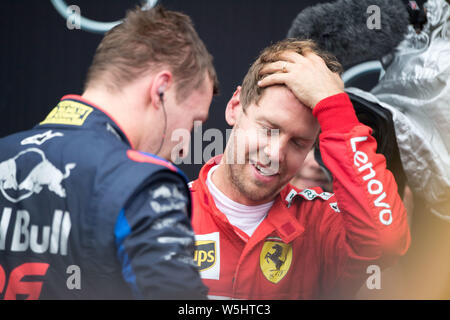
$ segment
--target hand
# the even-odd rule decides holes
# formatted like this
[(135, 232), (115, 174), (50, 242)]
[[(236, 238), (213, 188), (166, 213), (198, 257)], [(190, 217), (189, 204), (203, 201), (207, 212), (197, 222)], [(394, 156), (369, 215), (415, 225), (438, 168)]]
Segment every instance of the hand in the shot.
[(329, 70), (322, 58), (311, 52), (305, 53), (304, 56), (292, 51), (286, 51), (280, 55), (281, 60), (265, 65), (261, 70), (260, 75), (269, 74), (258, 83), (259, 87), (264, 87), (272, 85), (286, 85), (303, 104), (313, 109), (319, 101), (332, 95), (344, 92), (344, 85), (342, 80), (338, 74)]

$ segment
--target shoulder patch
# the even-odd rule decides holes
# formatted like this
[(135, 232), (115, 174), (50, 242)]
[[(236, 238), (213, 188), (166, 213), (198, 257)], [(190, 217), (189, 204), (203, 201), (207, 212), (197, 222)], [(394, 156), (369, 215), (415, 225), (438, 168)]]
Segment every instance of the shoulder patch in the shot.
[(65, 100), (60, 102), (59, 102), (57, 106), (49, 113), (45, 120), (40, 123), (41, 125), (46, 124), (60, 124), (67, 125), (82, 126), (89, 115), (93, 110), (93, 108), (81, 103), (75, 101), (69, 100)]
[(163, 166), (171, 170), (171, 171), (178, 172), (177, 168), (171, 163), (161, 158), (145, 153), (134, 150), (128, 150), (127, 153), (128, 158), (136, 162), (150, 163), (158, 165)]
[(335, 212), (340, 213), (340, 211), (338, 207), (337, 202), (333, 202), (335, 203), (330, 203), (329, 205)]
[(159, 214), (164, 213), (175, 210), (179, 211), (180, 209), (186, 213), (186, 206), (188, 202), (188, 198), (180, 191), (176, 185), (163, 184), (149, 191), (150, 199), (150, 206), (155, 212)]

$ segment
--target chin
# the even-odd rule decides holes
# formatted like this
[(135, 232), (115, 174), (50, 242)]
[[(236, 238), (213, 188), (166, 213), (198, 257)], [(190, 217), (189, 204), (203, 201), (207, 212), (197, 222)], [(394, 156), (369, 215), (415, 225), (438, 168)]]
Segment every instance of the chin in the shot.
[(246, 192), (244, 194), (245, 198), (250, 201), (254, 203), (254, 205), (256, 205), (266, 203), (271, 201), (275, 198), (278, 193), (274, 193), (272, 192), (268, 193), (248, 192), (250, 190), (246, 190)]
[(282, 185), (278, 184), (274, 185), (266, 184), (261, 184), (251, 180), (252, 179), (248, 179), (244, 185), (244, 190), (240, 190), (246, 197), (248, 199), (254, 202), (258, 202), (262, 203), (264, 202), (268, 202), (274, 199), (284, 187), (286, 184)]

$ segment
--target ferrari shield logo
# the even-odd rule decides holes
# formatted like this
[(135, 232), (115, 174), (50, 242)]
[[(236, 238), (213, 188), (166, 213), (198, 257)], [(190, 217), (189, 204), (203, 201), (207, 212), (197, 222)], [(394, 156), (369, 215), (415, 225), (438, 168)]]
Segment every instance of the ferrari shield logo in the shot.
[(264, 275), (270, 282), (274, 283), (278, 283), (287, 273), (290, 267), (292, 259), (292, 248), (291, 244), (287, 244), (283, 242), (278, 238), (268, 238), (264, 244), (261, 252), (260, 259), (260, 266), (262, 271)]

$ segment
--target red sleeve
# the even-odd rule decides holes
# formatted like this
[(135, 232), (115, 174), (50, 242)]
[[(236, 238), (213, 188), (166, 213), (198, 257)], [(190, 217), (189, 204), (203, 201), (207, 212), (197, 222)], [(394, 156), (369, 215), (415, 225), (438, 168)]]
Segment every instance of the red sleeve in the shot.
[(376, 265), (382, 268), (392, 263), (398, 257), (406, 253), (410, 242), (410, 237), (406, 212), (401, 199), (397, 192), (397, 186), (392, 173), (386, 169), (386, 162), (384, 156), (376, 153), (377, 142), (371, 135), (372, 129), (360, 123), (357, 118), (350, 100), (346, 93), (342, 93), (327, 98), (319, 102), (312, 112), (318, 119), (321, 126), (320, 149), (324, 163), (333, 175), (333, 190), (336, 196), (339, 213), (333, 211), (324, 215), (320, 228), (320, 234), (322, 246), (322, 258), (324, 262), (323, 288), (329, 288), (344, 285), (352, 278), (366, 279), (371, 275), (367, 273), (367, 266)]

